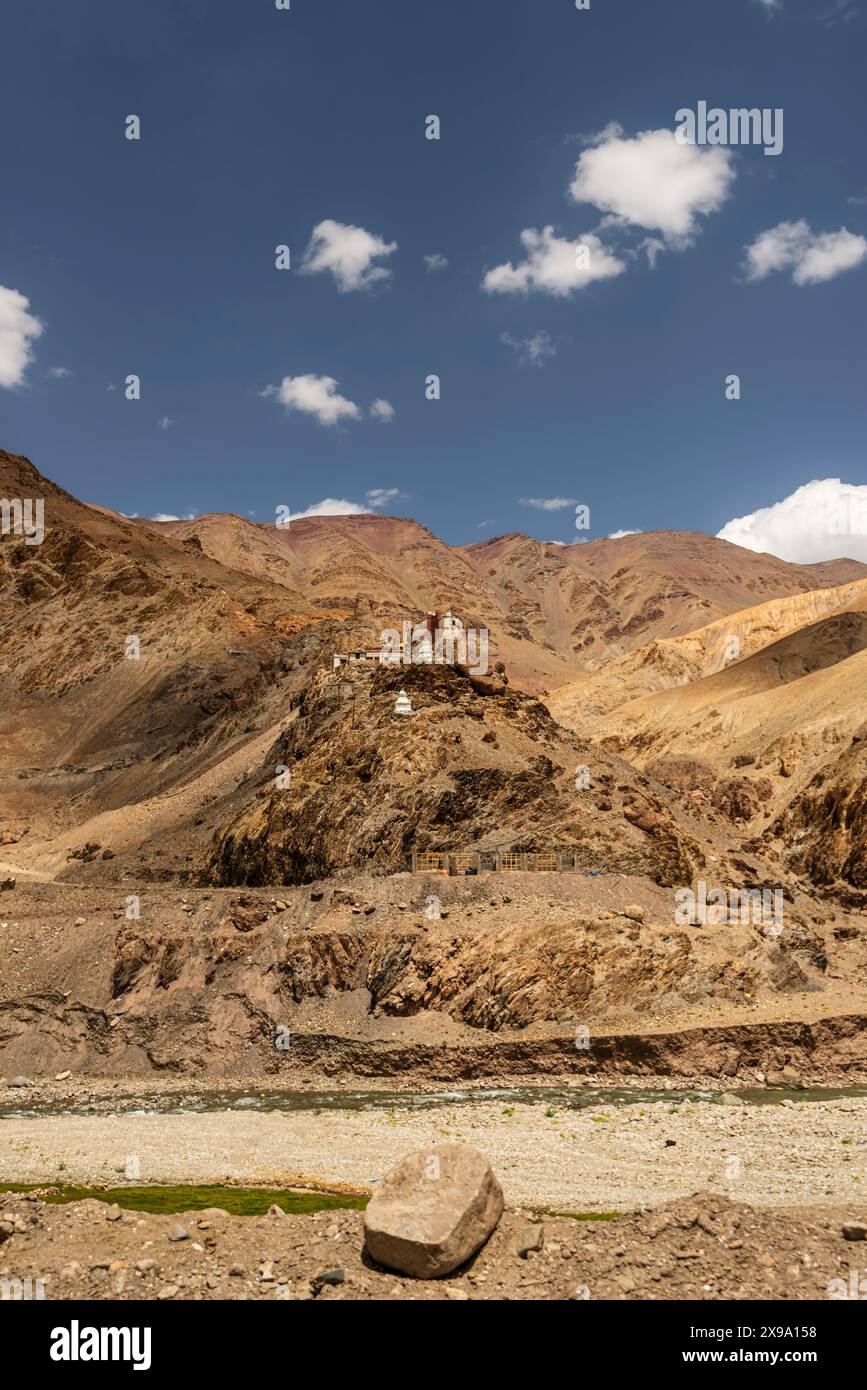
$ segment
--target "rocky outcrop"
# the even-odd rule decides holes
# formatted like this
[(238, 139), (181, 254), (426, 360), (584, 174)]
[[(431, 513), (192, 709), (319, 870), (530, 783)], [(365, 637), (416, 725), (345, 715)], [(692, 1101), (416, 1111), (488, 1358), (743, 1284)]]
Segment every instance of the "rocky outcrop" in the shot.
[[(255, 780), (256, 798), (216, 834), (208, 872), (209, 881), (219, 884), (304, 883), (353, 866), (390, 872), (407, 866), (412, 851), (509, 848), (535, 851), (574, 848), (582, 869), (645, 873), (662, 884), (687, 881), (704, 860), (699, 826), (669, 810), (665, 791), (620, 760), (576, 739), (557, 725), (540, 702), (507, 686), (497, 675), (481, 681), (459, 667), (411, 666), (354, 674), (350, 682), (331, 672), (319, 673), (305, 690), (295, 722), (274, 746)], [(394, 716), (395, 699), (404, 687), (411, 698), (412, 716)], [(274, 773), (279, 766), (289, 770), (281, 785)], [(576, 775), (584, 768), (589, 786)]]
[(767, 844), (779, 844), (790, 868), (802, 874), (818, 887), (832, 890), (850, 906), (867, 906), (867, 729), (866, 725), (842, 755), (828, 767), (817, 773), (770, 828), (764, 837)]

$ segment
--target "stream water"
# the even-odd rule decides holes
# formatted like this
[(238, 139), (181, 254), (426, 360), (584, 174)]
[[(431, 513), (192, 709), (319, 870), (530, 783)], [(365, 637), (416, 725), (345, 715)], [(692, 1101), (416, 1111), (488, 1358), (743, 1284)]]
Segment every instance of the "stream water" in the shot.
[(263, 1089), (247, 1092), (218, 1088), (184, 1096), (176, 1093), (148, 1098), (116, 1096), (83, 1097), (74, 1103), (63, 1099), (25, 1103), (6, 1092), (0, 1099), (0, 1118), (122, 1114), (193, 1114), (244, 1110), (257, 1112), (341, 1110), (345, 1111), (426, 1109), (489, 1102), (558, 1106), (569, 1110), (642, 1104), (700, 1102), (726, 1104), (725, 1096), (738, 1096), (746, 1105), (777, 1106), (788, 1100), (799, 1103), (867, 1097), (867, 1086), (810, 1088), (793, 1090), (758, 1087), (723, 1092), (632, 1087), (517, 1087), (450, 1089), (423, 1093), (352, 1090), (346, 1089), (288, 1092)]

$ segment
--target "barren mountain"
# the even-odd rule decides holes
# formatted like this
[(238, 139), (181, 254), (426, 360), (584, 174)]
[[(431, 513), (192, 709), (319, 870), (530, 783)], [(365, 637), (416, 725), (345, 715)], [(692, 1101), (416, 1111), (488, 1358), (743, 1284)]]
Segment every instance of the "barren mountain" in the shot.
[(45, 537), (41, 544), (29, 546), (23, 536), (9, 534), (0, 541), (0, 685), (4, 710), (4, 737), (0, 760), (0, 816), (40, 822), (50, 831), (85, 819), (89, 807), (127, 804), (185, 777), (212, 754), (236, 709), (254, 704), (263, 686), (263, 669), (281, 654), (289, 638), (327, 617), (298, 593), (227, 567), (206, 556), (199, 548), (82, 504), (38, 474), (28, 460), (0, 452), (0, 492), (3, 496), (45, 499)]
[[(867, 611), (867, 578), (747, 607), (679, 637), (658, 639), (610, 661), (599, 671), (584, 673), (552, 693), (546, 702), (559, 721), (585, 735), (608, 736), (608, 715), (615, 710), (618, 719), (633, 701), (694, 682), (726, 669), (757, 671), (761, 666), (746, 667), (746, 661), (789, 633), (796, 634), (822, 619), (835, 613)], [(787, 660), (796, 660), (800, 637), (786, 648)], [(815, 658), (805, 654), (806, 670)]]
[(413, 520), (375, 515), (303, 518), (283, 527), (251, 523), (235, 516), (211, 515), (188, 521), (142, 524), (185, 541), (197, 540), (208, 555), (233, 568), (290, 586), (317, 606), (348, 609), (359, 594), (371, 602), (382, 627), (431, 609), (453, 609), (469, 624), (489, 630), (491, 657), (506, 662), (513, 682), (528, 690), (552, 689), (656, 637), (677, 636), (724, 615), (770, 599), (793, 596), (867, 576), (867, 567), (847, 559), (814, 566), (791, 565), (700, 534), (664, 532), (561, 546), (514, 534), (463, 548), (450, 548)]

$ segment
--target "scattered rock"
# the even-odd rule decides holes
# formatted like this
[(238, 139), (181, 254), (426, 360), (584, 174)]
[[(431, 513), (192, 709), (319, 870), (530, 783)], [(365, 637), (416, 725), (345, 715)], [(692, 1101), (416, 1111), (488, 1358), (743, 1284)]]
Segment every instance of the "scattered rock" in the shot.
[(8, 1081), (6, 1085), (10, 1088), (21, 1088), (26, 1087), (33, 1083), (28, 1078), (22, 1075), (20, 1075)]
[(843, 1237), (848, 1241), (862, 1241), (867, 1240), (867, 1223), (858, 1221), (845, 1223), (842, 1228)]
[(318, 1288), (327, 1285), (337, 1286), (344, 1283), (346, 1278), (344, 1269), (340, 1268), (336, 1268), (317, 1275), (310, 1280), (314, 1288)]
[(189, 1239), (188, 1231), (178, 1223), (173, 1228), (169, 1235), (168, 1239), (173, 1242), (183, 1241)]
[(643, 922), (645, 913), (643, 908), (635, 904), (631, 904), (623, 908), (620, 915), (634, 921)]
[(516, 1252), (519, 1257), (526, 1259), (529, 1253), (539, 1251), (543, 1248), (544, 1238), (544, 1227), (539, 1224), (529, 1227), (520, 1234), (516, 1243)]

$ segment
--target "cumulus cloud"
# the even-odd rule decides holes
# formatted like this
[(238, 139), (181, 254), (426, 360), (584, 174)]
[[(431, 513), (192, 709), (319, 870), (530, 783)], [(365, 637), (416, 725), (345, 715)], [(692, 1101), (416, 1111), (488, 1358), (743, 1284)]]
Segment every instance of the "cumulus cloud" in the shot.
[(516, 338), (506, 331), (500, 335), (500, 341), (512, 348), (518, 355), (518, 360), (522, 363), (533, 366), (542, 367), (545, 358), (555, 356), (557, 351), (556, 347), (549, 333), (545, 330), (540, 330), (528, 338)]
[(407, 495), (399, 489), (394, 487), (385, 489), (380, 488), (368, 490), (366, 494), (366, 500), (370, 507), (376, 508), (381, 507), (394, 500), (403, 498)]
[(552, 226), (546, 226), (540, 231), (532, 228), (521, 231), (520, 240), (527, 254), (526, 259), (515, 266), (510, 262), (495, 267), (487, 272), (482, 281), (482, 288), (489, 293), (525, 293), (536, 290), (561, 298), (568, 297), (575, 290), (584, 288), (594, 281), (620, 275), (626, 268), (626, 264), (606, 248), (592, 232), (573, 240), (557, 237)]
[(289, 521), (310, 517), (348, 515), (370, 515), (370, 508), (346, 499), (325, 498), (321, 501), (310, 506), (304, 510), (296, 513), (290, 513)]
[(310, 242), (304, 253), (300, 270), (302, 274), (332, 273), (340, 293), (365, 290), (378, 282), (391, 278), (391, 269), (373, 263), (379, 258), (390, 255), (397, 249), (397, 242), (389, 243), (364, 229), (328, 219), (319, 223), (313, 230)]
[(361, 411), (357, 405), (337, 392), (337, 381), (332, 377), (306, 374), (295, 377), (284, 377), (279, 386), (270, 385), (259, 393), (262, 397), (274, 399), (285, 407), (288, 412), (295, 410), (313, 416), (322, 426), (337, 426), (341, 420), (353, 420), (361, 418)]
[(620, 529), (608, 534), (607, 539), (617, 539), (636, 534), (642, 534), (641, 530), (631, 529)]
[(521, 505), (535, 509), (546, 511), (562, 510), (577, 504), (575, 498), (569, 498), (556, 497), (552, 498), (519, 498)]
[(395, 409), (391, 403), (383, 399), (377, 399), (370, 403), (369, 411), (370, 417), (388, 423), (394, 418), (395, 413)]
[(58, 380), (73, 375), (72, 370), (62, 366), (55, 366), (49, 368), (46, 374), (47, 378)]
[(753, 551), (770, 553), (788, 561), (799, 563), (815, 563), (844, 556), (867, 562), (867, 485), (846, 484), (836, 477), (810, 481), (782, 500), (741, 517), (733, 518), (717, 533), (718, 537)]
[[(196, 518), (198, 513), (194, 512), (190, 512), (182, 516), (174, 514), (158, 513), (149, 519), (158, 522), (173, 522), (183, 520), (192, 520)], [(134, 516), (137, 514), (130, 514), (129, 515)]]
[(867, 239), (842, 228), (836, 232), (815, 234), (805, 219), (795, 222), (783, 222), (759, 235), (753, 243), (746, 247), (746, 279), (752, 282), (762, 280), (776, 270), (791, 271), (793, 282), (800, 286), (825, 282), (859, 265), (867, 256)]
[(438, 253), (429, 254), (424, 256), (424, 261), (429, 273), (434, 273), (446, 269), (449, 263), (447, 257)]
[(667, 245), (678, 249), (689, 245), (698, 227), (698, 217), (717, 211), (728, 197), (735, 176), (731, 151), (721, 146), (706, 147), (679, 143), (673, 131), (664, 129), (643, 132), (630, 139), (616, 123), (602, 131), (579, 157), (568, 193), (576, 203), (590, 203), (619, 222), (661, 234)]
[(22, 293), (0, 285), (0, 387), (12, 388), (23, 384), (25, 372), (33, 357), (31, 345), (44, 331), (44, 324), (29, 312), (30, 302)]

